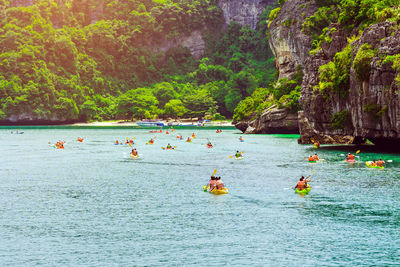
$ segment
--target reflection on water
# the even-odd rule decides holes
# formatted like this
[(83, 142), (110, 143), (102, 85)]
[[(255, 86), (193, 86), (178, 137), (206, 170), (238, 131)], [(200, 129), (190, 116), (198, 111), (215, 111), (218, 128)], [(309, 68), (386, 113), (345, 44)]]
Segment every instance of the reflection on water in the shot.
[[(20, 266), (29, 265), (126, 265), (130, 266), (221, 265), (254, 266), (335, 265), (339, 266), (358, 265), (394, 265), (400, 262), (398, 227), (400, 223), (400, 197), (398, 190), (400, 183), (400, 158), (398, 154), (378, 154), (370, 149), (348, 147), (322, 148), (316, 152), (326, 161), (321, 164), (309, 164), (305, 158), (316, 151), (305, 145), (298, 145), (296, 135), (245, 135), (245, 142), (239, 142), (235, 130), (225, 130), (219, 135), (213, 130), (178, 130), (186, 138), (194, 131), (198, 137), (191, 144), (179, 140), (173, 135), (158, 134), (153, 146), (144, 145), (151, 136), (146, 130), (120, 129), (70, 129), (66, 127), (38, 128), (24, 128), (25, 135), (10, 135), (7, 129), (0, 130), (0, 146), (3, 156), (0, 161), (0, 250), (2, 265)], [(231, 194), (218, 196), (203, 192), (202, 188), (215, 168), (229, 189)], [(296, 195), (292, 189), (302, 175), (312, 175), (311, 192), (305, 196)], [(134, 146), (141, 156), (133, 161), (129, 155), (131, 148), (125, 145), (115, 146), (113, 141), (136, 137)], [(363, 162), (378, 158), (394, 161), (387, 164), (384, 170), (368, 169)], [(357, 163), (352, 165), (344, 162), (344, 153), (361, 149)], [(67, 140), (64, 150), (58, 150), (47, 144), (59, 140)], [(244, 151), (244, 159), (239, 162), (230, 158), (236, 150)], [(161, 150), (169, 143), (178, 149), (171, 151)], [(206, 148), (207, 138), (216, 146), (212, 149)], [(78, 136), (85, 136), (83, 144), (75, 141)]]

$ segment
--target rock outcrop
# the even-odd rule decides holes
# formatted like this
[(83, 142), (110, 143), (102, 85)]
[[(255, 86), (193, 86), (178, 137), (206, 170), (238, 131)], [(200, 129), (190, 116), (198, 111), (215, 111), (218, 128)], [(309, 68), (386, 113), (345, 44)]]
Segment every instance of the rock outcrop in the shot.
[(235, 124), (235, 127), (242, 131), (243, 133), (248, 134), (295, 134), (299, 133), (298, 121), (297, 114), (291, 113), (286, 109), (279, 109), (274, 105), (266, 110), (261, 116), (254, 120), (249, 122), (239, 122)]
[(228, 24), (232, 21), (236, 22), (243, 26), (248, 24), (251, 29), (255, 29), (258, 23), (260, 15), (268, 4), (275, 2), (274, 0), (245, 0), (247, 1), (239, 0), (219, 0), (218, 3), (219, 7), (222, 9), (226, 24)]

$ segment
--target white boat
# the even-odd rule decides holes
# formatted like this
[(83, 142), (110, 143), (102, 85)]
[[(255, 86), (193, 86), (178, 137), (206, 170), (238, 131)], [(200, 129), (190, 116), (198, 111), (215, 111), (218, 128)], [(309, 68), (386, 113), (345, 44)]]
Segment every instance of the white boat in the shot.
[(166, 125), (162, 122), (158, 121), (138, 121), (140, 122), (136, 122), (136, 124), (142, 127), (162, 127)]

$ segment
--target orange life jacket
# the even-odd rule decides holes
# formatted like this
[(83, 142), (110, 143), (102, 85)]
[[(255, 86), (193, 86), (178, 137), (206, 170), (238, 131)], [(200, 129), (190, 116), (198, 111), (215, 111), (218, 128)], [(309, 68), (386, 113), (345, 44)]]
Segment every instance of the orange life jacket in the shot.
[(314, 161), (314, 159), (311, 155), (308, 159), (310, 161)]
[(304, 181), (299, 181), (297, 184), (297, 189), (301, 190), (305, 189), (305, 181), (303, 180)]

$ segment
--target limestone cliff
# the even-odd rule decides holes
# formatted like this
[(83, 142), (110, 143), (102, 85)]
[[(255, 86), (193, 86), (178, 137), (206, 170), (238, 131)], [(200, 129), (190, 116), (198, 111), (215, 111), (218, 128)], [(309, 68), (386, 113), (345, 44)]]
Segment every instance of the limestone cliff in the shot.
[[(319, 83), (319, 75), (318, 70), (320, 66), (332, 60), (335, 52), (340, 52), (347, 44), (345, 32), (340, 30), (334, 32), (331, 44), (322, 45), (322, 50), (307, 59), (305, 63), (305, 74), (302, 95), (300, 101), (305, 114), (317, 132), (333, 135), (348, 135), (367, 138), (377, 144), (400, 144), (400, 108), (399, 85), (396, 79), (397, 73), (392, 67), (392, 62), (383, 60), (389, 56), (400, 54), (400, 32), (393, 23), (384, 22), (373, 25), (364, 31), (360, 38), (350, 44), (352, 48), (350, 76), (348, 87), (348, 95), (344, 97), (331, 93), (328, 98), (313, 88)], [(370, 69), (369, 73), (363, 72), (366, 77), (358, 77), (354, 67), (354, 61), (363, 44), (368, 44), (371, 50), (375, 53), (368, 64)], [(333, 116), (344, 111), (348, 113), (348, 122), (342, 129), (335, 129), (332, 125)], [(302, 138), (301, 142), (308, 142)]]
[(302, 32), (302, 26), (304, 19), (313, 14), (317, 9), (316, 5), (311, 2), (304, 4), (305, 0), (288, 0), (282, 7), (280, 12), (275, 20), (273, 20), (270, 26), (270, 39), (269, 37), (270, 46), (276, 58), (276, 66), (279, 71), (279, 79), (284, 78), (290, 78), (295, 74), (298, 65), (303, 65), (308, 56), (312, 42), (311, 38)]
[[(303, 67), (304, 76), (300, 101), (301, 109), (299, 126), (301, 134), (300, 143), (309, 143), (313, 140), (319, 140), (323, 143), (338, 143), (359, 142), (367, 138), (377, 144), (400, 145), (400, 108), (399, 83), (395, 80), (399, 73), (392, 67), (393, 61), (387, 59), (400, 53), (400, 31), (394, 23), (384, 22), (373, 25), (363, 31), (359, 39), (348, 42), (348, 38), (359, 33), (356, 31), (342, 30), (339, 25), (331, 25), (331, 31), (327, 33), (330, 37), (328, 42), (322, 43), (320, 51), (310, 54), (311, 40), (301, 32), (302, 25), (301, 21), (315, 11), (316, 7), (310, 1), (288, 0), (281, 8), (280, 13), (270, 28), (271, 33), (270, 44), (276, 56), (276, 62), (280, 77), (291, 77), (298, 64)], [(319, 86), (320, 82), (320, 67), (333, 61), (336, 53), (343, 51), (346, 47), (350, 47), (349, 63), (349, 78), (345, 85), (342, 93), (321, 90)], [(365, 49), (371, 55), (364, 67), (362, 71), (355, 69), (355, 60)], [(340, 122), (334, 127), (335, 118)]]

